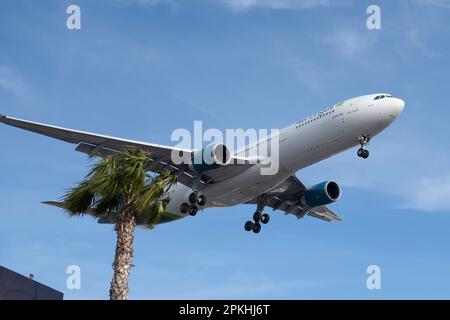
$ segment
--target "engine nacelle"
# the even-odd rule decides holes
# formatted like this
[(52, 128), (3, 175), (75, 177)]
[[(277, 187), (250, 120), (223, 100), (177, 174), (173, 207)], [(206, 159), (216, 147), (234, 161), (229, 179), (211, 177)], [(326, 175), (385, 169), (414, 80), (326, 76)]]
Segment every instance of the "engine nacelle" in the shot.
[(202, 172), (214, 169), (221, 166), (226, 165), (231, 161), (231, 153), (229, 149), (226, 145), (222, 144), (210, 144), (201, 150), (194, 153), (189, 166), (190, 170), (197, 172)]
[(341, 195), (341, 191), (339, 186), (336, 182), (332, 181), (327, 181), (320, 183), (308, 188), (304, 193), (301, 199), (301, 202), (303, 206), (312, 208), (317, 206), (329, 204), (338, 200)]

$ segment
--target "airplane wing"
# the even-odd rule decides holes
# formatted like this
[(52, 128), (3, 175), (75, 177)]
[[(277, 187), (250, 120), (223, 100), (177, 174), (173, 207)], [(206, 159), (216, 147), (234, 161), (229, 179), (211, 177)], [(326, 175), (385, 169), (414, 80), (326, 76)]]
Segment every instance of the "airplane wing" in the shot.
[[(186, 186), (191, 187), (194, 179), (194, 173), (188, 169), (188, 164), (174, 164), (171, 159), (172, 152), (176, 150), (183, 159), (192, 159), (194, 150), (185, 149), (124, 139), (64, 128), (0, 115), (0, 122), (12, 126), (77, 145), (75, 150), (92, 156), (97, 155), (105, 156), (118, 151), (126, 147), (135, 147), (140, 148), (149, 152), (151, 157), (148, 171), (157, 171), (165, 169), (170, 171), (178, 176), (178, 181)], [(200, 183), (217, 182), (230, 178), (246, 170), (253, 165), (248, 162), (241, 164), (241, 162), (232, 161), (231, 163), (203, 173), (202, 174)]]
[[(267, 193), (265, 201), (266, 205), (274, 210), (279, 210), (284, 211), (285, 215), (290, 214), (295, 215), (298, 219), (302, 218), (306, 215), (326, 221), (340, 221), (344, 219), (325, 206), (320, 206), (309, 209), (307, 208), (303, 208), (299, 200), (302, 194), (306, 189), (305, 185), (294, 175), (292, 175), (282, 183)], [(259, 200), (256, 198), (246, 203), (249, 204), (256, 204)]]

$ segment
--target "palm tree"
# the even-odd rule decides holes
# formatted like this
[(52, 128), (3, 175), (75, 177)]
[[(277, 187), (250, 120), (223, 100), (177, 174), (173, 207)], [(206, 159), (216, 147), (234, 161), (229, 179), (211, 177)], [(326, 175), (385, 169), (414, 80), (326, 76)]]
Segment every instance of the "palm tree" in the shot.
[(102, 158), (93, 165), (83, 181), (69, 190), (63, 198), (63, 207), (69, 216), (81, 216), (87, 214), (97, 217), (107, 217), (115, 223), (115, 230), (117, 234), (117, 240), (113, 267), (114, 273), (110, 287), (110, 300), (128, 300), (128, 279), (131, 267), (134, 250), (134, 238), (137, 219), (147, 225), (152, 225), (156, 224), (169, 201), (167, 194), (168, 189), (176, 182), (176, 176), (167, 171), (163, 171), (156, 175), (151, 175), (145, 170), (149, 160), (149, 154), (141, 149), (129, 148)]

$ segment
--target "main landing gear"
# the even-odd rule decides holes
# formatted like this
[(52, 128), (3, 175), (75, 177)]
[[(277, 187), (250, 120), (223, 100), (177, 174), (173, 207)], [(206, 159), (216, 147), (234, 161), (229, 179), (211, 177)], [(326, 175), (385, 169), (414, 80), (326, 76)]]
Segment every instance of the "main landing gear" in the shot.
[(200, 195), (198, 191), (194, 191), (189, 195), (188, 199), (189, 203), (185, 202), (181, 204), (180, 208), (180, 212), (184, 214), (189, 213), (189, 215), (194, 216), (197, 214), (198, 210), (198, 206), (203, 206), (205, 205), (207, 200), (206, 196), (201, 194)]
[(192, 188), (193, 192), (191, 192), (187, 198), (188, 202), (183, 202), (180, 207), (180, 212), (184, 214), (189, 213), (189, 215), (194, 216), (196, 215), (200, 207), (204, 206), (206, 204), (207, 200), (206, 196), (200, 193), (206, 186), (205, 182), (202, 184), (200, 175), (195, 175), (193, 181)]
[(357, 153), (358, 157), (365, 159), (369, 157), (369, 151), (364, 148), (369, 143), (370, 139), (371, 138), (367, 135), (360, 135), (358, 139), (360, 143), (361, 147), (358, 149)]
[(263, 211), (265, 204), (265, 195), (262, 195), (258, 201), (257, 208), (256, 212), (253, 215), (253, 221), (247, 221), (244, 226), (245, 231), (252, 231), (255, 233), (259, 233), (261, 230), (261, 222), (262, 224), (266, 224), (270, 221), (270, 217), (267, 213), (263, 213)]

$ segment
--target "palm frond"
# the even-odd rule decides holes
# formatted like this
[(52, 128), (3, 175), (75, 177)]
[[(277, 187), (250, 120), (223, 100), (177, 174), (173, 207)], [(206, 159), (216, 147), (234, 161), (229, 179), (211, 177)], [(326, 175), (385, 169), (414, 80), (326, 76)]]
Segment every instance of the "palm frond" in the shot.
[(159, 223), (161, 215), (165, 210), (166, 207), (170, 200), (168, 197), (155, 201), (146, 208), (145, 213), (145, 219), (144, 224), (149, 225), (154, 225), (158, 223)]
[(93, 198), (94, 198), (95, 194), (90, 191), (88, 187), (88, 181), (84, 181), (76, 186), (70, 189), (62, 199), (65, 212), (71, 216), (82, 215), (86, 214), (91, 206)]
[[(177, 181), (177, 177), (168, 171), (161, 171), (159, 175), (151, 179), (143, 188), (140, 192), (135, 195), (132, 202), (133, 208), (138, 212), (142, 212), (154, 202), (162, 200), (165, 196), (167, 192)], [(165, 210), (165, 205), (162, 209)]]
[(92, 165), (85, 178), (80, 184), (70, 189), (63, 199), (65, 211), (70, 215), (82, 215), (88, 213), (95, 216), (99, 216), (113, 212), (120, 213), (128, 204), (136, 216), (145, 211), (151, 221), (159, 221), (159, 216), (165, 209), (169, 201), (166, 192), (177, 182), (177, 177), (166, 170), (160, 172), (155, 176), (149, 175), (145, 170), (150, 157), (149, 153), (141, 149), (133, 148), (128, 148), (100, 159)]

